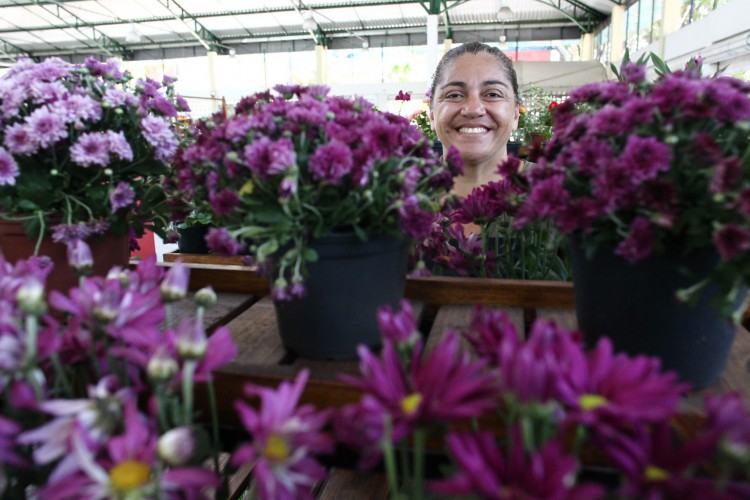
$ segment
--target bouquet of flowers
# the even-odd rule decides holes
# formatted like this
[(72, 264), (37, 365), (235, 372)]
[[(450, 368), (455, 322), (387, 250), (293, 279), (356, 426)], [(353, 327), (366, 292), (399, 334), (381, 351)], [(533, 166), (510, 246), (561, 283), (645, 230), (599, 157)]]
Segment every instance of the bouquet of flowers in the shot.
[(564, 236), (548, 221), (538, 221), (521, 229), (515, 228), (513, 224), (518, 207), (522, 205), (528, 193), (528, 183), (524, 173), (519, 173), (520, 160), (512, 156), (497, 168), (506, 177), (499, 181), (492, 181), (475, 189), (463, 200), (449, 200), (433, 221), (431, 233), (415, 245), (414, 257), (415, 263), (414, 273), (418, 275), (434, 275), (453, 274), (461, 276), (540, 280), (569, 280), (571, 276), (570, 265), (563, 248)]
[(239, 102), (235, 116), (205, 125), (195, 141), (175, 162), (177, 173), (177, 196), (189, 196), (199, 209), (206, 207), (213, 212), (215, 223), (223, 228), (212, 230), (207, 237), (210, 249), (232, 254), (241, 250), (240, 241), (248, 241), (255, 261), (263, 267), (274, 257), (273, 295), (279, 300), (303, 295), (306, 263), (316, 259), (316, 254), (309, 246), (310, 240), (337, 232), (355, 232), (363, 241), (371, 234), (393, 234), (419, 238), (427, 233), (442, 196), (448, 192), (462, 164), (456, 151), (443, 161), (432, 151), (430, 142), (403, 117), (375, 110), (372, 104), (360, 98), (329, 97), (327, 87), (276, 86), (273, 90), (247, 97)]
[[(518, 498), (561, 499), (711, 498), (738, 499), (750, 496), (750, 414), (738, 392), (705, 397), (705, 417), (692, 433), (678, 433), (678, 404), (688, 388), (672, 373), (661, 371), (658, 359), (613, 352), (610, 340), (604, 337), (587, 352), (579, 332), (566, 330), (550, 320), (536, 320), (527, 336), (520, 335), (506, 313), (477, 306), (467, 331), (449, 331), (427, 349), (408, 302), (404, 301), (399, 312), (383, 306), (378, 314), (384, 345), (379, 354), (360, 346), (360, 375), (344, 377), (362, 392), (361, 401), (341, 407), (334, 416), (336, 438), (359, 453), (361, 467), (369, 468), (382, 461), (389, 481), (392, 498)], [(451, 463), (428, 468), (428, 461), (440, 450), (447, 452)], [(438, 441), (446, 445), (442, 449), (433, 445)]]
[(179, 145), (171, 122), (179, 110), (189, 110), (186, 100), (174, 95), (173, 80), (166, 76), (163, 83), (147, 79), (134, 82), (130, 73), (122, 71), (115, 59), (103, 63), (89, 57), (84, 64), (74, 65), (53, 57), (38, 63), (23, 59), (0, 79), (0, 216), (7, 219), (22, 220), (28, 237), (39, 240), (51, 229), (55, 241), (68, 243), (110, 230), (117, 234), (126, 234), (131, 227), (140, 236), (145, 221), (153, 220), (158, 231), (162, 226), (155, 210), (165, 200), (159, 177), (167, 172), (167, 166)]
[(221, 484), (218, 465), (218, 422), (213, 422), (214, 433), (197, 421), (193, 401), (196, 384), (212, 384), (212, 371), (233, 359), (237, 351), (227, 328), (221, 327), (208, 337), (204, 328), (203, 311), (216, 302), (216, 294), (208, 287), (195, 293), (197, 313), (176, 323), (172, 320), (174, 303), (187, 297), (189, 270), (178, 263), (165, 273), (153, 259), (142, 261), (134, 271), (113, 268), (107, 277), (90, 277), (66, 294), (55, 291), (45, 300), (45, 272), (36, 257), (10, 265), (0, 256), (0, 303), (3, 312), (0, 336), (0, 446), (0, 497), (5, 498), (42, 498), (50, 500), (128, 498), (205, 498), (209, 491), (219, 491)]
[(694, 61), (685, 70), (673, 72), (658, 58), (653, 58), (660, 75), (655, 81), (647, 81), (645, 65), (626, 61), (617, 81), (588, 84), (572, 91), (569, 99), (558, 107), (554, 115), (555, 132), (537, 166), (530, 171), (531, 190), (524, 206), (519, 209), (516, 223), (518, 228), (532, 220), (549, 217), (563, 233), (578, 233), (589, 256), (601, 245), (612, 245), (616, 254), (632, 262), (654, 255), (683, 255), (702, 250), (715, 249), (720, 257), (709, 278), (680, 293), (683, 300), (695, 297), (709, 281), (719, 285), (716, 297), (726, 314), (736, 307), (740, 291), (750, 278), (750, 145), (750, 84), (734, 78), (701, 76), (700, 61)]

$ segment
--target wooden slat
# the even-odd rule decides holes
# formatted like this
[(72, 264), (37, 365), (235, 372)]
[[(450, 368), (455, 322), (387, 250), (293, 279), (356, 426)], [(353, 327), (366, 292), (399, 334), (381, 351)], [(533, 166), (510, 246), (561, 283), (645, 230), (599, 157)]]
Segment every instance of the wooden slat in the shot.
[(236, 317), (227, 325), (231, 331), (235, 342), (238, 346), (238, 354), (236, 358), (236, 363), (249, 366), (262, 365), (275, 365), (281, 362), (286, 353), (279, 337), (275, 311), (270, 297), (266, 296)]
[(245, 256), (234, 256), (224, 257), (207, 254), (182, 254), (178, 252), (171, 252), (163, 254), (164, 262), (175, 262), (179, 260), (187, 264), (201, 264), (224, 265), (230, 265), (245, 266)]
[(384, 500), (388, 499), (389, 488), (387, 479), (384, 475), (380, 474), (369, 473), (346, 469), (332, 468), (318, 498), (320, 500), (343, 500), (348, 499), (355, 500)]
[(524, 307), (549, 307), (558, 308), (573, 307), (574, 303), (573, 286), (571, 282), (506, 280), (487, 278), (432, 277), (422, 278), (411, 277), (407, 279), (405, 296), (410, 299), (423, 301), (427, 303), (450, 304), (473, 304), (504, 305)]
[[(205, 310), (204, 317), (204, 326), (209, 333), (230, 320), (240, 312), (247, 309), (255, 300), (254, 296), (242, 293), (217, 292), (217, 303), (212, 307)], [(196, 306), (192, 296), (180, 301), (170, 304), (172, 321), (172, 325), (178, 325), (181, 320), (194, 317), (196, 313)]]

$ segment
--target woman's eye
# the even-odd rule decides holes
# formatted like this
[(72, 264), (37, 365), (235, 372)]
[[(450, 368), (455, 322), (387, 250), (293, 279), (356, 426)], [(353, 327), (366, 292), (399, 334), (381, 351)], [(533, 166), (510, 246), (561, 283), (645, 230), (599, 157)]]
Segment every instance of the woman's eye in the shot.
[(503, 98), (503, 94), (501, 92), (491, 91), (486, 93), (485, 92), (485, 96), (488, 98), (493, 99), (499, 99)]
[(463, 95), (459, 92), (449, 92), (445, 94), (445, 99), (455, 100), (456, 99), (460, 99), (462, 96)]

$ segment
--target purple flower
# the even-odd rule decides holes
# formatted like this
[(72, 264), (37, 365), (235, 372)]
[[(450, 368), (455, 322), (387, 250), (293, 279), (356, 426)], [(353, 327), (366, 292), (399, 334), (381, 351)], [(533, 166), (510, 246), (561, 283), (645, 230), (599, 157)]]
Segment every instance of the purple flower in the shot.
[(82, 240), (75, 240), (71, 243), (68, 243), (67, 247), (68, 261), (69, 266), (76, 270), (81, 275), (87, 275), (93, 267), (94, 262), (90, 247)]
[(620, 68), (620, 72), (625, 82), (633, 84), (639, 84), (645, 81), (646, 75), (646, 69), (644, 65), (633, 63), (635, 62), (629, 62)]
[(422, 358), (421, 342), (417, 342), (410, 359), (410, 367), (407, 373), (400, 362), (394, 345), (386, 339), (379, 360), (363, 345), (358, 349), (362, 379), (346, 377), (348, 381), (377, 401), (381, 413), (390, 415), (395, 429), (411, 428), (418, 422), (445, 423), (474, 416), (497, 406), (495, 376), (485, 370), (486, 361), (473, 361), (467, 353), (459, 351), (459, 338), (455, 333), (449, 333), (432, 350), (426, 357)]
[(83, 223), (76, 224), (59, 224), (53, 227), (52, 236), (53, 242), (71, 244), (78, 240), (85, 240), (91, 233), (90, 227)]
[(323, 181), (329, 184), (335, 185), (339, 184), (342, 178), (351, 172), (353, 161), (351, 149), (345, 144), (334, 139), (327, 144), (318, 147), (308, 160), (308, 167), (312, 175), (313, 179)]
[(672, 155), (671, 148), (666, 144), (653, 137), (640, 137), (632, 134), (628, 139), (621, 155), (621, 160), (633, 177), (634, 181), (638, 182), (656, 177), (660, 172), (668, 170), (672, 159)]
[(133, 204), (135, 200), (135, 192), (131, 186), (126, 182), (122, 181), (117, 184), (114, 190), (111, 191), (109, 197), (110, 203), (112, 207), (112, 212), (115, 212), (123, 208), (126, 208)]
[(17, 164), (12, 155), (2, 147), (0, 147), (0, 185), (14, 185), (16, 182), (16, 178), (19, 174), (19, 169)]
[(134, 157), (132, 149), (122, 131), (116, 132), (111, 130), (106, 132), (108, 143), (109, 151), (121, 160), (128, 161), (132, 161)]
[(227, 188), (217, 192), (213, 192), (209, 194), (209, 200), (211, 204), (211, 207), (215, 214), (219, 216), (224, 216), (232, 214), (239, 205), (240, 203), (240, 198), (236, 192)]
[(296, 156), (293, 145), (290, 139), (284, 138), (274, 141), (266, 137), (262, 137), (246, 146), (243, 155), (245, 161), (252, 172), (265, 178), (270, 177), (287, 172), (296, 162)]
[(233, 238), (225, 228), (210, 228), (205, 239), (208, 247), (211, 251), (220, 255), (224, 255), (229, 256), (238, 254), (242, 250), (242, 245), (234, 238)]
[(68, 132), (62, 117), (54, 113), (48, 107), (42, 107), (35, 110), (26, 120), (28, 133), (34, 142), (43, 148), (49, 147), (58, 141), (68, 137)]
[(57, 101), (51, 108), (54, 112), (60, 113), (66, 123), (73, 123), (83, 127), (82, 121), (93, 122), (97, 122), (101, 119), (102, 109), (101, 104), (91, 97), (84, 95), (78, 95), (74, 94), (65, 96), (65, 98)]
[(390, 305), (385, 305), (378, 308), (377, 317), (380, 332), (382, 336), (397, 345), (413, 345), (420, 336), (410, 303), (406, 300), (402, 300), (401, 305), (401, 310), (397, 312), (393, 311)]
[(714, 243), (722, 259), (728, 261), (735, 259), (750, 249), (750, 230), (732, 223), (723, 226), (714, 233)]
[(395, 100), (404, 101), (410, 101), (411, 99), (411, 94), (407, 92), (403, 92), (402, 90), (399, 90), (398, 94), (396, 95)]
[(720, 161), (714, 168), (714, 172), (709, 187), (710, 193), (724, 193), (736, 187), (742, 179), (743, 173), (743, 168), (740, 159), (736, 156), (731, 156)]
[(577, 471), (577, 463), (574, 457), (567, 455), (559, 442), (551, 441), (540, 451), (528, 453), (517, 429), (513, 434), (509, 450), (505, 452), (498, 447), (494, 434), (485, 431), (473, 434), (450, 433), (446, 439), (451, 454), (458, 467), (458, 472), (449, 479), (433, 481), (430, 486), (431, 490), (442, 494), (463, 496), (474, 495), (488, 499), (512, 498), (517, 499), (582, 500), (603, 498), (605, 492), (602, 487), (595, 485), (574, 485), (572, 479)]
[(174, 155), (178, 146), (178, 141), (176, 136), (170, 127), (168, 122), (164, 118), (153, 116), (146, 116), (141, 122), (141, 128), (145, 139), (155, 150), (155, 154), (156, 158), (164, 163), (168, 163)]
[(78, 139), (70, 148), (70, 152), (71, 160), (81, 166), (86, 167), (93, 165), (98, 165), (105, 168), (109, 163), (109, 140), (106, 134), (100, 132), (84, 133)]
[(589, 425), (596, 429), (599, 423), (623, 426), (662, 421), (673, 415), (680, 397), (685, 393), (688, 387), (678, 381), (675, 373), (661, 373), (659, 359), (642, 356), (630, 357), (624, 354), (614, 354), (612, 344), (609, 338), (603, 336), (589, 353), (568, 350), (568, 368), (558, 382), (559, 400), (567, 407), (569, 420)]
[(160, 289), (162, 300), (166, 302), (171, 302), (184, 299), (187, 295), (190, 273), (190, 268), (184, 265), (179, 258), (169, 269), (166, 273), (164, 278), (161, 283)]
[(628, 236), (618, 244), (615, 250), (616, 254), (621, 256), (630, 262), (635, 262), (641, 260), (651, 254), (653, 247), (653, 228), (651, 223), (647, 217), (637, 217), (632, 224)]
[(322, 431), (329, 418), (329, 411), (317, 411), (310, 405), (297, 406), (310, 374), (303, 369), (292, 383), (282, 382), (276, 390), (250, 384), (245, 386), (246, 395), (260, 397), (260, 405), (258, 409), (240, 400), (235, 401), (235, 407), (243, 424), (252, 438), (252, 443), (241, 445), (232, 457), (232, 463), (238, 466), (250, 461), (254, 461), (253, 475), (257, 483), (257, 490), (261, 499), (296, 498), (313, 498), (312, 486), (326, 477), (325, 470), (312, 455), (332, 452), (334, 441)]
[(5, 130), (5, 135), (4, 144), (10, 153), (24, 155), (30, 154), (36, 151), (37, 145), (32, 139), (29, 127), (27, 125), (20, 123), (14, 123)]

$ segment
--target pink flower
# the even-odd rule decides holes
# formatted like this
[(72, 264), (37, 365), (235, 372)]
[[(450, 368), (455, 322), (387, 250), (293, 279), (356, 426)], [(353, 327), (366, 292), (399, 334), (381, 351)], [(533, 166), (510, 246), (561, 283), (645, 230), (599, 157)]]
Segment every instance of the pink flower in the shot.
[(292, 383), (282, 382), (276, 390), (249, 384), (245, 386), (245, 393), (249, 396), (260, 396), (260, 406), (257, 410), (243, 401), (235, 400), (235, 407), (243, 424), (252, 438), (251, 443), (241, 445), (232, 456), (232, 463), (238, 466), (249, 461), (255, 461), (253, 475), (257, 483), (257, 490), (260, 498), (265, 500), (314, 498), (312, 488), (315, 483), (324, 479), (326, 475), (325, 469), (314, 459), (313, 455), (332, 452), (333, 440), (321, 431), (329, 419), (329, 411), (318, 412), (310, 405), (297, 406), (310, 374), (306, 370), (302, 370)]

